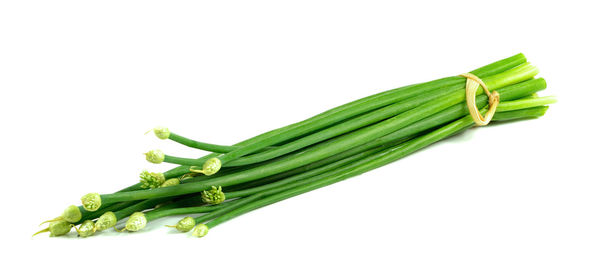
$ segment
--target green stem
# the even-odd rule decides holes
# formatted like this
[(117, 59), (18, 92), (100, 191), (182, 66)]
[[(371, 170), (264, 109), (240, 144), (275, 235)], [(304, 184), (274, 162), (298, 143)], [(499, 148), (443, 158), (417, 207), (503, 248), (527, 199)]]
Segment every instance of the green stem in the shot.
[[(337, 176), (338, 173), (343, 172), (348, 169), (348, 165), (354, 166), (358, 165), (362, 165), (366, 158), (381, 151), (398, 145), (397, 141), (396, 143), (387, 143), (387, 144), (371, 150), (337, 161), (325, 166), (311, 170), (305, 173), (298, 174), (273, 183), (258, 187), (241, 191), (226, 193), (227, 198), (245, 197), (245, 198), (232, 202), (222, 208), (205, 215), (195, 218), (195, 223), (202, 223), (232, 211), (243, 206), (254, 202), (267, 196), (276, 194), (281, 192), (324, 180), (328, 178)], [(507, 102), (505, 108), (500, 110), (493, 118), (493, 121), (518, 119), (542, 116), (548, 107), (534, 107), (540, 104), (545, 104), (552, 103), (552, 100), (540, 98), (539, 101), (529, 103), (534, 108), (520, 109), (510, 112), (500, 112), (516, 108), (511, 105), (521, 104), (519, 101)], [(185, 214), (193, 214), (192, 209), (187, 209)], [(196, 212), (197, 214), (202, 212)]]
[[(363, 145), (354, 148), (320, 161), (262, 179), (243, 184), (242, 188), (246, 188), (258, 185), (273, 182), (272, 178), (277, 179), (283, 178), (309, 170), (349, 156), (378, 146), (387, 143), (400, 140), (407, 137), (415, 135), (457, 119), (465, 115), (470, 114), (466, 104), (457, 104), (439, 113), (380, 138)], [(504, 88), (499, 91), (503, 105), (504, 102), (520, 98), (531, 95), (529, 93), (543, 90), (546, 86), (546, 82), (541, 78), (524, 82)], [(476, 102), (479, 108), (482, 108), (488, 104), (487, 95), (479, 95)], [(322, 146), (328, 146), (330, 142), (328, 141), (318, 144)], [(238, 186), (232, 186), (227, 189), (238, 189)], [(285, 160), (287, 156), (281, 159)], [(300, 150), (298, 153), (304, 152)]]
[[(96, 211), (91, 212), (86, 210), (82, 211), (82, 217), (79, 222), (73, 224), (77, 225), (81, 223), (86, 220), (91, 220), (95, 219), (99, 217), (104, 213), (110, 211), (114, 212), (117, 211), (124, 209), (133, 205), (139, 202), (140, 201), (127, 201), (123, 202), (120, 202), (112, 204), (109, 204), (100, 208)], [(80, 209), (82, 208), (81, 206)]]
[[(384, 150), (358, 161), (352, 163), (338, 170), (302, 186), (285, 190), (281, 192), (262, 199), (252, 200), (244, 205), (239, 206), (235, 209), (210, 221), (206, 225), (211, 228), (231, 219), (267, 205), (308, 192), (343, 180), (363, 173), (398, 160), (423, 148), (475, 125), (472, 119), (469, 115), (452, 123), (423, 136), (421, 136), (392, 148)], [(524, 109), (519, 110), (520, 118), (527, 118), (539, 115), (540, 110), (545, 111), (547, 107)], [(502, 119), (502, 113), (498, 113)]]
[[(258, 136), (252, 141), (248, 143), (244, 143), (243, 147), (222, 155), (218, 156), (223, 165), (250, 153), (255, 152), (265, 147), (279, 143), (286, 140), (306, 134), (331, 125), (372, 110), (386, 106), (409, 98), (416, 95), (423, 95), (423, 92), (446, 87), (457, 90), (464, 89), (465, 78), (460, 77), (449, 77), (430, 82), (388, 91), (367, 97), (330, 110), (304, 121), (262, 134)], [(496, 75), (523, 63), (527, 60), (521, 53), (520, 54), (470, 72), (480, 77), (486, 77), (493, 74)], [(490, 86), (497, 88), (496, 84)], [(503, 71), (496, 71), (501, 68)]]
[[(272, 149), (256, 154), (240, 158), (241, 156), (254, 151), (250, 151), (250, 148), (244, 147), (218, 157), (220, 159), (222, 166), (237, 166), (251, 164), (261, 162), (284, 155), (308, 146), (331, 138), (366, 126), (383, 120), (407, 111), (425, 103), (438, 99), (452, 93), (464, 91), (464, 86), (459, 86), (456, 88), (443, 88), (424, 93), (361, 115), (325, 129)], [(489, 77), (482, 80), (493, 89), (512, 83), (508, 78), (519, 77), (513, 73), (519, 73), (519, 68), (506, 73), (502, 73)], [(183, 165), (202, 165), (205, 161), (194, 159), (189, 159), (170, 156), (165, 156), (165, 162)], [(266, 139), (262, 144), (269, 143)], [(504, 80), (509, 83), (501, 84)], [(257, 145), (258, 149), (264, 148)], [(268, 141), (276, 141), (272, 139)]]
[(545, 96), (547, 97), (528, 98), (510, 102), (500, 103), (497, 108), (497, 111), (511, 111), (528, 108), (556, 103), (557, 99), (552, 96)]
[[(256, 163), (280, 156), (305, 147), (353, 130), (398, 114), (425, 102), (430, 99), (424, 98), (414, 100), (410, 100), (390, 105), (384, 108), (374, 111), (351, 120), (329, 128), (287, 144), (265, 152), (237, 159), (229, 163), (228, 166), (236, 166)], [(462, 113), (466, 111), (458, 109), (466, 108), (466, 105), (458, 104), (446, 110)], [(478, 98), (478, 105), (483, 107), (483, 103), (487, 101), (487, 96), (480, 95)], [(455, 114), (452, 119), (461, 117)], [(512, 91), (511, 87), (505, 91)]]
[(179, 135), (172, 132), (169, 133), (169, 139), (176, 142), (192, 148), (218, 153), (226, 153), (234, 150), (240, 147), (232, 146), (227, 146), (207, 143), (193, 140)]
[[(303, 121), (264, 133), (236, 144), (234, 146), (241, 146), (242, 150), (228, 156), (233, 159), (255, 152), (265, 147), (283, 142), (304, 135), (369, 111), (386, 106), (425, 92), (441, 88), (449, 88), (453, 87), (456, 89), (464, 88), (465, 78), (456, 76), (452, 76), (420, 84), (412, 85), (387, 91), (360, 99), (334, 108)], [(504, 72), (526, 62), (526, 57), (520, 53), (511, 57), (490, 64), (470, 72), (482, 78)], [(189, 172), (189, 165), (185, 165), (165, 172), (165, 177), (170, 178), (180, 176)], [(192, 164), (201, 166), (205, 161), (220, 155), (213, 153), (197, 159), (199, 164)]]
[(166, 197), (168, 198), (160, 198), (144, 200), (131, 205), (118, 211), (113, 212), (117, 218), (117, 220), (120, 220), (130, 215), (135, 212), (140, 212), (156, 206), (157, 205), (164, 202), (168, 201), (170, 198)]
[[(175, 188), (163, 188), (139, 191), (101, 195), (103, 203), (110, 203), (119, 201), (136, 200), (167, 196), (173, 196), (202, 191), (214, 185), (228, 186), (262, 178), (282, 172), (320, 160), (354, 147), (362, 145), (407, 126), (411, 124), (459, 103), (464, 102), (464, 93), (458, 92), (426, 103), (416, 108), (381, 122), (334, 139), (326, 146), (317, 146), (284, 160), (265, 164), (259, 167), (250, 169), (218, 178), (201, 182), (182, 185)], [(506, 72), (513, 72), (509, 74), (502, 73), (505, 82), (495, 81), (490, 82), (491, 88), (495, 88), (506, 83), (513, 83), (531, 78), (538, 72), (533, 66), (524, 66)]]
[(166, 209), (158, 208), (145, 213), (146, 218), (148, 222), (164, 217), (176, 215), (192, 214), (203, 213), (207, 213), (221, 209), (227, 206), (229, 204), (223, 203), (218, 205), (212, 206), (207, 206), (189, 207)]

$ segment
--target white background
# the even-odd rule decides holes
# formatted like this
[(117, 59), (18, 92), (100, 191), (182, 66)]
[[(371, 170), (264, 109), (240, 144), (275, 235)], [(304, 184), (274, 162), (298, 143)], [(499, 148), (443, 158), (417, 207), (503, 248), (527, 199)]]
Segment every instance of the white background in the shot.
[[(599, 56), (597, 8), (589, 1), (363, 1), (3, 1), (0, 5), (0, 102), (2, 153), (2, 273), (21, 277), (94, 279), (187, 278), (207, 279), (238, 278), (292, 279), (333, 278), (476, 279), (598, 279), (600, 275), (600, 192), (598, 188), (597, 87)], [(142, 152), (158, 147), (174, 155), (196, 157), (202, 154), (143, 134), (156, 125), (164, 125), (181, 134), (205, 141), (229, 144), (308, 117), (351, 100), (399, 86), (462, 73), (522, 51), (549, 82), (542, 95), (556, 95), (560, 101), (541, 119), (474, 129), (376, 171), (259, 210), (214, 228), (203, 240), (175, 233), (161, 225), (174, 223), (178, 218), (158, 220), (140, 233), (104, 233), (83, 240), (72, 234), (67, 238), (30, 237), (41, 220), (57, 216), (68, 204), (77, 204), (80, 196), (89, 192), (110, 193), (135, 182), (141, 169), (166, 170), (172, 166), (146, 164)]]

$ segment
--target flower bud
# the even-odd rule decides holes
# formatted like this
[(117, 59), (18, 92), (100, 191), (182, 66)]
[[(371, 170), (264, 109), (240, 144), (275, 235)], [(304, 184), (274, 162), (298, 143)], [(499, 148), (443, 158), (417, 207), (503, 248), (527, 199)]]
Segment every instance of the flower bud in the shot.
[(51, 237), (64, 235), (68, 233), (71, 229), (73, 225), (65, 220), (60, 220), (62, 221), (55, 221), (50, 223), (49, 226), (50, 235)]
[(81, 198), (82, 204), (85, 210), (93, 212), (99, 209), (101, 205), (101, 198), (99, 194), (97, 193), (88, 193)]
[(208, 233), (209, 229), (205, 224), (198, 224), (194, 229), (192, 233), (192, 235), (198, 237), (202, 237), (206, 235)]
[(152, 163), (159, 164), (163, 162), (164, 160), (165, 155), (164, 154), (161, 150), (152, 150), (146, 153), (145, 152), (146, 160)]
[(92, 235), (95, 233), (96, 229), (94, 222), (90, 220), (86, 220), (80, 225), (78, 229), (76, 229), (80, 237), (87, 237)]
[(153, 130), (156, 136), (160, 139), (165, 140), (163, 139), (168, 139), (170, 135), (170, 133), (169, 129), (165, 127), (158, 126), (153, 129)]
[(176, 178), (172, 178), (172, 179), (167, 180), (159, 186), (161, 188), (165, 187), (169, 187), (173, 186), (178, 185), (180, 184), (180, 180)]
[(165, 181), (165, 177), (163, 173), (155, 173), (144, 170), (142, 172), (139, 177), (140, 177), (141, 188), (156, 188), (161, 186)]
[(206, 190), (201, 193), (201, 197), (203, 201), (204, 202), (208, 204), (213, 204), (214, 205), (222, 203), (226, 199), (225, 194), (222, 190), (221, 186), (218, 187), (212, 186), (210, 190)]
[(78, 207), (74, 205), (70, 205), (64, 210), (62, 215), (61, 216), (64, 220), (70, 223), (75, 223), (82, 219), (82, 214), (79, 208), (80, 207)]
[(185, 217), (179, 221), (175, 227), (178, 231), (183, 232), (187, 232), (193, 229), (196, 223), (195, 224), (195, 219), (191, 217)]
[(126, 223), (125, 228), (129, 231), (138, 231), (142, 229), (146, 226), (147, 222), (147, 220), (143, 212), (134, 212), (129, 218)]
[(95, 225), (95, 229), (98, 231), (106, 230), (107, 229), (115, 226), (117, 222), (117, 218), (115, 214), (113, 212), (109, 211), (103, 214), (96, 220)]
[(198, 170), (196, 166), (191, 167), (189, 171), (194, 172), (202, 173), (208, 176), (212, 175), (216, 173), (220, 170), (221, 166), (221, 161), (217, 158), (211, 158), (207, 160), (206, 160), (203, 165), (201, 170)]

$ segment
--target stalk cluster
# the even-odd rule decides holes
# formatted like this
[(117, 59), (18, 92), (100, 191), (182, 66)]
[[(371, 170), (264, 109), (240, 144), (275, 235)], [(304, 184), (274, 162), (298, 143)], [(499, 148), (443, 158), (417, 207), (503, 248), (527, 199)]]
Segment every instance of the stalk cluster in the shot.
[[(62, 215), (49, 221), (48, 227), (39, 232), (50, 232), (51, 237), (65, 235), (74, 227), (79, 237), (87, 237), (115, 227), (122, 221), (119, 231), (142, 231), (148, 223), (167, 216), (186, 215), (173, 228), (180, 232), (191, 232), (192, 236), (203, 237), (212, 228), (224, 222), (264, 206), (320, 188), (366, 172), (400, 159), (434, 143), (474, 126), (473, 120), (465, 103), (465, 77), (453, 76), (428, 82), (406, 86), (373, 95), (342, 105), (305, 120), (261, 134), (233, 145), (220, 145), (197, 141), (176, 134), (164, 127), (155, 127), (154, 132), (159, 139), (173, 141), (194, 149), (200, 149), (211, 153), (198, 159), (173, 156), (154, 149), (144, 155), (148, 161), (157, 164), (164, 162), (178, 164), (176, 168), (163, 172), (143, 171), (140, 175), (140, 182), (116, 192), (103, 194), (89, 193), (81, 197), (81, 206), (69, 206)], [(490, 90), (497, 90), (501, 101), (492, 121), (527, 119), (544, 116), (549, 104), (557, 101), (551, 97), (539, 97), (536, 93), (546, 88), (546, 80), (536, 77), (538, 69), (526, 61), (525, 55), (519, 54), (469, 72), (483, 80)], [(479, 88), (476, 103), (482, 114), (487, 110), (488, 98)]]

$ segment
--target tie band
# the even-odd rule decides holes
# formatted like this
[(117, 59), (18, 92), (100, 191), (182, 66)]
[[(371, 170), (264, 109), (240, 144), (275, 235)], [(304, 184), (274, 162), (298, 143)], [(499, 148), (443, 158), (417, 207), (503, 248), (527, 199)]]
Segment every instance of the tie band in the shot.
[[(466, 87), (465, 87), (467, 107), (468, 107), (470, 114), (474, 121), (477, 126), (484, 126), (488, 124), (491, 120), (500, 101), (500, 97), (497, 91), (490, 92), (485, 84), (481, 79), (474, 75), (470, 73), (467, 73), (459, 75), (466, 78)], [(481, 115), (477, 107), (476, 101), (476, 97), (477, 91), (480, 85), (488, 96), (489, 102), (489, 107), (485, 117)]]

